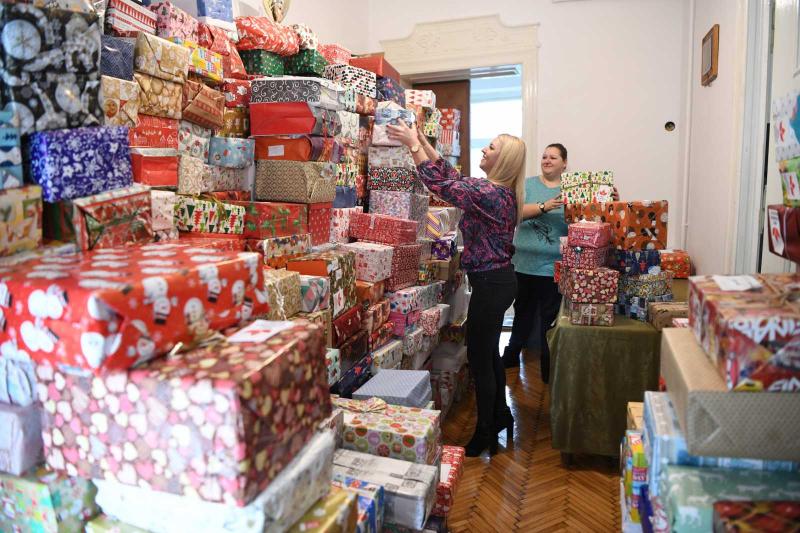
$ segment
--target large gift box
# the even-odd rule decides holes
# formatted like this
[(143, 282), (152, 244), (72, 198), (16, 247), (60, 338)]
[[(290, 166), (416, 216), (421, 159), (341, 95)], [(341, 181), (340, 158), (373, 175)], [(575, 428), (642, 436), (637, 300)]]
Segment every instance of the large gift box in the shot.
[[(341, 347), (347, 341), (357, 334), (361, 328), (362, 314), (362, 307), (355, 305), (334, 319), (332, 323), (333, 331), (333, 339), (334, 347)], [(362, 358), (364, 354), (357, 354), (356, 360)], [(348, 365), (344, 365), (345, 372), (352, 364)]]
[(85, 523), (100, 511), (94, 501), (96, 489), (91, 480), (65, 476), (40, 467), (20, 477), (0, 473), (0, 491), (3, 495), (3, 512), (0, 512), (0, 530), (12, 532), (20, 531), (31, 532), (65, 532), (82, 531)]
[[(334, 406), (344, 409), (344, 437), (343, 448), (420, 464), (433, 464), (437, 454), (440, 436), (440, 411), (388, 404), (383, 399), (351, 400), (333, 397)], [(389, 371), (385, 370), (378, 373), (376, 377)]]
[[(208, 501), (243, 506), (257, 497), (293, 459), (313, 435), (320, 420), (331, 414), (321, 328), (305, 322), (288, 325), (257, 321), (223, 341), (168, 358), (159, 358), (128, 372), (95, 377), (62, 374), (48, 366), (38, 366), (40, 400), (45, 404), (44, 435), (47, 463), (72, 475), (146, 486), (154, 490), (186, 495)], [(120, 406), (125, 406), (127, 419), (117, 417)], [(90, 437), (100, 445), (89, 447), (86, 443)], [(89, 391), (95, 392), (91, 403), (86, 404)], [(177, 454), (173, 459), (165, 455), (172, 449)]]
[(321, 498), (289, 529), (289, 533), (347, 533), (355, 531), (358, 518), (357, 496), (354, 492), (334, 486), (330, 488), (330, 492)]
[(152, 241), (153, 235), (151, 220), (151, 200), (150, 191), (143, 186), (135, 185), (127, 188), (118, 189), (79, 199), (63, 201), (56, 204), (46, 204), (45, 215), (47, 222), (45, 226), (45, 237), (62, 242), (75, 242), (80, 250), (87, 250), (105, 248)]
[(139, 112), (143, 114), (175, 119), (181, 119), (182, 112), (183, 84), (165, 80), (144, 73), (134, 72), (134, 79), (138, 86), (138, 102)]
[(6, 329), (0, 338), (17, 340), (35, 361), (100, 371), (123, 369), (168, 352), (179, 342), (187, 342), (204, 336), (213, 330), (230, 326), (266, 309), (256, 291), (259, 287), (258, 255), (229, 253), (210, 250), (199, 252), (188, 245), (162, 243), (91, 252), (52, 258), (46, 256), (29, 261), (25, 270), (9, 269), (4, 278), (5, 286), (16, 307), (15, 314), (6, 313)]
[(422, 529), (433, 507), (439, 478), (439, 468), (435, 466), (416, 464), (405, 461), (370, 455), (347, 449), (340, 449), (335, 452), (334, 461), (334, 477), (344, 476), (384, 486), (386, 504), (384, 518), (384, 522), (418, 530)]
[(246, 17), (236, 17), (235, 21), (239, 40), (236, 47), (240, 50), (267, 50), (283, 56), (290, 56), (299, 52), (299, 40), (297, 34), (291, 27), (278, 24), (265, 17), (258, 17), (248, 16)]
[(286, 59), (284, 63), (285, 71), (287, 75), (302, 76), (323, 76), (328, 62), (323, 55), (316, 50), (306, 49), (293, 56)]
[(256, 162), (255, 198), (259, 200), (305, 203), (332, 202), (335, 196), (335, 186), (332, 176), (328, 176), (323, 163), (286, 161), (265, 161), (261, 160)]
[(187, 78), (191, 50), (181, 45), (143, 32), (138, 34), (135, 49), (135, 67), (136, 71), (167, 81), (183, 83)]
[(106, 76), (101, 76), (100, 104), (103, 110), (104, 126), (124, 126), (135, 127), (137, 123), (139, 103), (139, 84), (135, 82)]
[(247, 505), (243, 507), (203, 501), (191, 496), (183, 496), (101, 480), (96, 481), (98, 490), (96, 499), (106, 515), (151, 533), (170, 533), (178, 531), (208, 532), (221, 531), (251, 532), (260, 531), (284, 531), (302, 517), (303, 513), (328, 492), (332, 475), (332, 460), (336, 445), (331, 431), (321, 431), (316, 434), (275, 478), (266, 489)]
[(303, 135), (293, 135), (291, 136), (261, 136), (255, 138), (255, 159), (262, 160), (281, 160), (304, 161), (337, 162), (342, 158), (343, 148), (334, 138)]
[(590, 203), (569, 204), (565, 205), (565, 220), (569, 223), (577, 222), (583, 219), (591, 221), (611, 223), (612, 231), (612, 246), (618, 249), (629, 250), (664, 249), (667, 245), (668, 202), (665, 200), (651, 201)]
[[(5, 428), (0, 437), (0, 472), (5, 472), (17, 476), (21, 475), (42, 461), (41, 407), (34, 403), (24, 406), (12, 405), (0, 402), (0, 426)], [(2, 516), (0, 512), (0, 524), (2, 524)], [(0, 477), (0, 487), (2, 482)]]
[(672, 272), (674, 279), (686, 279), (691, 275), (692, 265), (690, 257), (686, 251), (680, 250), (659, 250), (660, 262), (661, 269), (665, 271)]
[(589, 171), (580, 171), (576, 172), (567, 172), (562, 174), (561, 181), (561, 186), (562, 194), (566, 204), (575, 204), (597, 202), (609, 202), (612, 198), (614, 185), (613, 172), (609, 171), (587, 172)]
[(436, 500), (432, 512), (434, 516), (446, 517), (452, 508), (455, 498), (458, 485), (463, 474), (463, 466), (465, 459), (465, 450), (463, 447), (446, 445), (442, 447), (440, 474), (440, 478), (436, 492)]
[(390, 216), (370, 213), (361, 213), (353, 212), (350, 217), (350, 236), (356, 239), (393, 245), (410, 244), (416, 242), (418, 222)]
[(237, 235), (243, 235), (244, 226), (245, 208), (239, 205), (221, 202), (213, 198), (203, 199), (180, 195), (177, 199), (175, 209), (175, 219), (177, 230), (204, 233), (217, 233)]
[(25, 187), (0, 190), (0, 209), (4, 213), (3, 219), (0, 223), (0, 256), (5, 256), (28, 250), (33, 250), (39, 247), (42, 242), (42, 188), (35, 185), (30, 185)]
[(353, 400), (367, 400), (373, 397), (380, 398), (394, 406), (417, 407), (422, 409), (431, 399), (430, 373), (426, 371), (400, 370), (387, 369), (375, 376), (363, 386), (353, 393)]
[[(314, 108), (336, 111), (341, 110), (342, 87), (324, 79), (309, 77), (284, 77), (282, 78), (264, 78), (253, 80), (251, 84), (251, 104), (277, 103), (305, 103)], [(273, 106), (264, 108), (271, 110), (283, 109), (282, 107)], [(295, 133), (289, 131), (277, 133)]]
[(28, 145), (31, 178), (42, 187), (42, 197), (44, 201), (52, 202), (92, 195), (111, 189), (125, 187), (132, 184), (132, 170), (129, 152), (128, 131), (127, 127), (90, 127), (65, 130), (58, 130), (34, 133), (30, 137)]
[(244, 229), (243, 236), (248, 239), (266, 239), (296, 235), (308, 234), (307, 213), (307, 205), (291, 203), (231, 201), (231, 204), (245, 207)]
[(324, 309), (327, 309), (330, 303), (330, 281), (328, 277), (322, 276), (318, 276), (300, 275), (301, 299), (302, 312), (311, 313)]
[(353, 243), (339, 245), (343, 249), (353, 251), (356, 255), (356, 278), (363, 281), (374, 282), (381, 281), (389, 278), (392, 272), (392, 260), (394, 248), (390, 246), (380, 244), (365, 242), (357, 242)]
[(286, 320), (292, 317), (301, 311), (300, 276), (297, 272), (293, 272), (282, 269), (264, 269), (264, 286), (268, 301), (269, 309), (266, 315), (268, 320)]
[(353, 252), (335, 250), (331, 251), (311, 254), (306, 256), (290, 260), (287, 265), (287, 269), (296, 271), (302, 274), (309, 275), (327, 276), (330, 280), (331, 292), (331, 303), (330, 307), (333, 318), (337, 317), (345, 311), (355, 306), (357, 302), (355, 287), (355, 256)]
[(210, 140), (212, 135), (212, 131), (199, 125), (184, 120), (180, 122), (178, 136), (178, 149), (180, 154), (188, 155), (206, 162), (208, 160)]
[(559, 284), (559, 289), (562, 294), (573, 303), (614, 303), (617, 299), (617, 295), (619, 276), (619, 272), (608, 268), (588, 269), (571, 268), (564, 273)]
[(377, 94), (376, 89), (376, 77), (375, 73), (350, 65), (333, 64), (325, 67), (324, 73), (324, 77), (333, 81), (339, 83), (345, 87), (352, 88), (358, 93), (371, 98), (376, 98)]
[(265, 50), (240, 50), (240, 55), (245, 68), (249, 75), (260, 76), (282, 76), (285, 72), (284, 58), (275, 53)]
[(165, 148), (130, 148), (130, 155), (134, 182), (152, 186), (177, 187), (179, 179), (179, 158), (177, 150)]
[(383, 53), (371, 53), (352, 58), (350, 59), (349, 63), (354, 66), (375, 73), (378, 78), (391, 78), (396, 80), (400, 80), (400, 74), (385, 58)]
[[(253, 135), (301, 135), (306, 134), (327, 137), (337, 136), (341, 129), (339, 118), (335, 112), (303, 102), (273, 103), (263, 103), (252, 101), (250, 105), (250, 128)], [(254, 91), (257, 80), (253, 82)]]
[(384, 486), (359, 480), (338, 474), (334, 479), (333, 486), (344, 488), (356, 494), (358, 501), (358, 520), (355, 531), (357, 533), (378, 533), (382, 531), (385, 503)]
[(159, 37), (168, 38), (176, 37), (194, 42), (198, 41), (198, 36), (199, 22), (193, 17), (167, 0), (150, 4), (150, 9), (157, 15), (156, 32)]
[(304, 234), (292, 235), (262, 239), (245, 239), (245, 249), (249, 251), (260, 253), (263, 257), (264, 264), (277, 269), (284, 268), (290, 259), (302, 256), (311, 251), (311, 242), (310, 235), (306, 233)]
[(225, 97), (223, 93), (201, 83), (188, 80), (182, 85), (181, 114), (183, 119), (208, 128), (215, 129), (223, 127), (224, 123), (225, 103)]
[(240, 169), (252, 165), (254, 160), (255, 141), (252, 139), (242, 139), (227, 137), (219, 137), (215, 136), (210, 139), (208, 162), (215, 166)]

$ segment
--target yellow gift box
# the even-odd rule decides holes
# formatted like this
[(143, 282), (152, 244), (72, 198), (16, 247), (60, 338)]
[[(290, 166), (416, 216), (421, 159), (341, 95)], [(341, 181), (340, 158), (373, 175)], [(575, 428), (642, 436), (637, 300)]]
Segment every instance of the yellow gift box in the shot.
[(213, 82), (221, 83), (223, 80), (223, 59), (222, 55), (205, 48), (194, 42), (181, 39), (177, 37), (169, 39), (175, 43), (183, 46), (190, 51), (189, 62), (189, 72)]

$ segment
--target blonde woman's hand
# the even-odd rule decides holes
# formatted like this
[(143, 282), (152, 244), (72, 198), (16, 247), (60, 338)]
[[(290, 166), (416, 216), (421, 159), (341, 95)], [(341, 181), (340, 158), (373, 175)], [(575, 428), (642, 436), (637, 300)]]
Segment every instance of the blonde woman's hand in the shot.
[(419, 144), (417, 132), (406, 124), (402, 119), (397, 125), (390, 124), (386, 126), (389, 139), (399, 142), (405, 146), (410, 148), (418, 144)]

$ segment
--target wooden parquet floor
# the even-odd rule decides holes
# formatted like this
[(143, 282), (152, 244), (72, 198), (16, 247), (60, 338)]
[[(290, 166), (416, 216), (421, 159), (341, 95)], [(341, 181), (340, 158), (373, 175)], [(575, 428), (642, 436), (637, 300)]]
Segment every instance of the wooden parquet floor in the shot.
[[(448, 522), (452, 533), (468, 532), (616, 532), (620, 531), (619, 482), (616, 464), (610, 458), (576, 456), (569, 467), (562, 465), (561, 453), (551, 448), (549, 410), (549, 390), (540, 380), (538, 356), (526, 353), (523, 368), (507, 370), (507, 399), (515, 418), (514, 445), (508, 446), (504, 431), (501, 435), (499, 453), (490, 459), (487, 452), (480, 458), (467, 458), (464, 473)], [(444, 423), (444, 443), (464, 446), (471, 436), (474, 426), (474, 391), (470, 390), (460, 402), (452, 407)]]

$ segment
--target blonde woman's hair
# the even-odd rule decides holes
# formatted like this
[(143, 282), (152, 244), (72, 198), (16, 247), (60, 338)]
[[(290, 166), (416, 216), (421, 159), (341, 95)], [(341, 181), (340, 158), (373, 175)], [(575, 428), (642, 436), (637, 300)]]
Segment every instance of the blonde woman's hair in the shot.
[(515, 192), (517, 207), (517, 223), (521, 222), (525, 197), (525, 178), (526, 146), (523, 140), (518, 137), (508, 134), (500, 134), (497, 138), (501, 145), (500, 152), (495, 164), (486, 177), (494, 184), (508, 188)]

